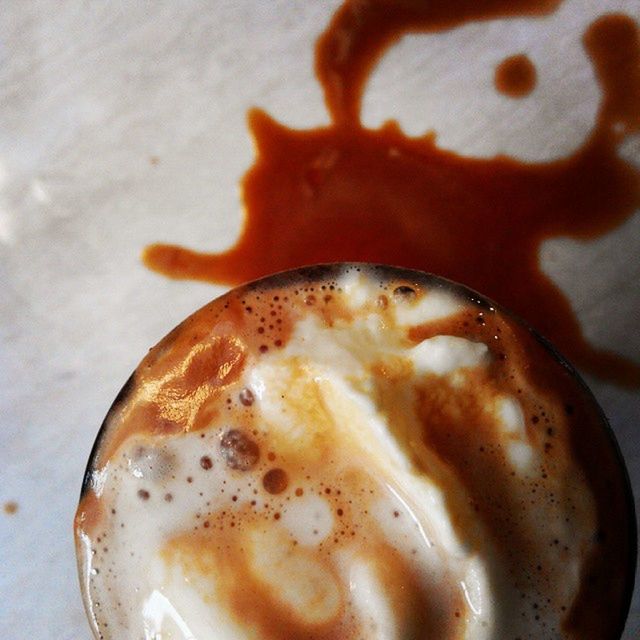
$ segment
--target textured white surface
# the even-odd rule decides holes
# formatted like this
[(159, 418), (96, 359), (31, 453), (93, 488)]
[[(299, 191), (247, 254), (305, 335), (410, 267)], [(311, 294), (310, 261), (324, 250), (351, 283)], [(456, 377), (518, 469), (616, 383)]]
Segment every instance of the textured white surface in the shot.
[[(329, 121), (312, 70), (312, 44), (339, 1), (316, 2), (243, 0), (128, 2), (35, 1), (5, 0), (0, 13), (0, 469), (0, 503), (16, 500), (20, 508), (14, 516), (0, 514), (0, 638), (89, 639), (77, 585), (71, 526), (85, 463), (97, 429), (114, 396), (147, 349), (181, 319), (223, 290), (209, 285), (168, 281), (145, 270), (138, 259), (142, 246), (165, 239), (200, 249), (219, 250), (232, 243), (241, 224), (236, 182), (253, 161), (245, 120), (246, 108), (258, 104), (284, 123), (303, 128)], [(565, 155), (579, 145), (593, 121), (599, 93), (578, 39), (596, 8), (622, 10), (640, 19), (640, 2), (567, 0), (556, 15), (542, 20), (497, 21), (471, 25), (441, 35), (407, 38), (384, 58), (365, 101), (364, 120), (369, 125), (397, 116), (409, 133), (435, 127), (440, 145), (466, 154), (493, 155), (497, 150), (535, 160)], [(637, 328), (640, 305), (640, 214), (596, 242), (550, 241), (541, 251), (545, 268), (568, 293), (590, 339), (640, 360), (640, 333)], [(640, 395), (590, 380), (611, 421), (625, 455), (636, 491), (640, 491)], [(540, 86), (527, 100), (511, 101), (496, 94), (491, 85), (494, 66), (504, 55), (526, 51), (538, 66)], [(625, 638), (640, 637), (640, 613), (637, 591)]]

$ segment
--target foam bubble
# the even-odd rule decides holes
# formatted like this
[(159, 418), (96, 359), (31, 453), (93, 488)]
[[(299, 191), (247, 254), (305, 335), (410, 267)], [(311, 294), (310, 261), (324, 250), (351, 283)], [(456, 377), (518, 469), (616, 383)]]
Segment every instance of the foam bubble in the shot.
[[(233, 292), (199, 312), (150, 353), (107, 421), (76, 521), (83, 590), (97, 638), (165, 636), (186, 639), (312, 637), (319, 627), (326, 637), (388, 638), (419, 633), (444, 639), (499, 640), (508, 637), (541, 637), (550, 629), (561, 629), (568, 608), (579, 593), (585, 550), (593, 549), (594, 503), (582, 471), (571, 456), (568, 419), (554, 390), (536, 388), (511, 333), (499, 328), (515, 326), (488, 308), (478, 316), (478, 303), (426, 277), (407, 278), (407, 273), (350, 267), (329, 276), (287, 275)], [(528, 432), (526, 417), (535, 412), (537, 421), (554, 419), (553, 426)]]

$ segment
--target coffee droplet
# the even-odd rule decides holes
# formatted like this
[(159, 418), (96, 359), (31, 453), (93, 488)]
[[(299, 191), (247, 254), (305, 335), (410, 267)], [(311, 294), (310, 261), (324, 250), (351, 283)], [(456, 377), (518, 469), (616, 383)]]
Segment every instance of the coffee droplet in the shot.
[(266, 491), (271, 494), (278, 494), (283, 492), (288, 486), (288, 475), (282, 468), (275, 468), (268, 471), (263, 478), (263, 485)]
[(212, 460), (209, 456), (205, 455), (200, 458), (200, 465), (204, 470), (208, 470), (212, 468), (213, 464)]
[(18, 504), (14, 501), (10, 501), (5, 503), (4, 508), (5, 513), (9, 515), (14, 515), (18, 510)]
[(495, 71), (494, 81), (497, 90), (502, 93), (512, 98), (521, 98), (530, 94), (536, 86), (537, 76), (536, 68), (528, 57), (523, 54), (518, 54), (507, 58), (498, 65)]
[(220, 445), (222, 456), (229, 468), (244, 471), (251, 469), (258, 461), (260, 453), (258, 445), (240, 430), (232, 429), (227, 432), (223, 437)]

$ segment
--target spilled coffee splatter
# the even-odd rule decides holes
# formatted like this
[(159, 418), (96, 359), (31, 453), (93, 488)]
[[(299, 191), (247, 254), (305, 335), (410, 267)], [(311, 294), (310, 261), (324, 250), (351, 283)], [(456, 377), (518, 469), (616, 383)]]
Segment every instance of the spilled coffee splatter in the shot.
[(529, 58), (523, 53), (508, 57), (497, 66), (494, 80), (496, 89), (500, 92), (512, 98), (521, 98), (530, 94), (535, 87), (537, 79), (537, 75), (535, 67)]
[(617, 149), (624, 136), (640, 131), (640, 47), (637, 24), (625, 15), (606, 15), (592, 24), (582, 38), (603, 94), (596, 125), (581, 149), (559, 161), (533, 164), (502, 157), (491, 159), (465, 158), (437, 147), (432, 136), (407, 138), (394, 123), (375, 131), (364, 128), (360, 121), (361, 98), (367, 78), (386, 49), (406, 33), (442, 31), (475, 20), (547, 14), (558, 6), (560, 0), (496, 0), (480, 4), (469, 0), (434, 2), (369, 0), (365, 2), (346, 1), (316, 45), (316, 69), (332, 119), (330, 127), (301, 131), (285, 128), (260, 110), (251, 111), (249, 120), (259, 156), (242, 183), (247, 215), (240, 238), (232, 249), (220, 254), (205, 254), (170, 245), (151, 245), (145, 252), (144, 261), (151, 268), (171, 277), (234, 284), (272, 272), (316, 262), (343, 261), (385, 262), (432, 272), (467, 284), (514, 310), (553, 342), (582, 369), (625, 386), (640, 386), (640, 365), (588, 344), (567, 298), (541, 270), (537, 257), (542, 242), (557, 235), (583, 239), (596, 238), (628, 219), (640, 205), (640, 176), (638, 169), (618, 156)]
[(9, 501), (4, 504), (3, 510), (4, 509), (5, 514), (9, 515), (13, 515), (17, 513), (19, 506), (18, 508), (18, 503), (14, 501)]

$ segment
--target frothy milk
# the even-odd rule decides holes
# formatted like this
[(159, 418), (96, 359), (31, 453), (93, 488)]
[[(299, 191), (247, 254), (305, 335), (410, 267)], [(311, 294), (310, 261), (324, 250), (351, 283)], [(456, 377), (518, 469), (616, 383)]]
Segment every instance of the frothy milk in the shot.
[(570, 370), (528, 330), (469, 291), (425, 274), (386, 267), (342, 265), (289, 272), (234, 290), (191, 316), (146, 356), (109, 412), (91, 459), (76, 520), (76, 535), (82, 590), (95, 638), (161, 640), (318, 639), (418, 640), (423, 638), (485, 640), (617, 637), (627, 604), (633, 540), (628, 491), (619, 458), (595, 403)]

